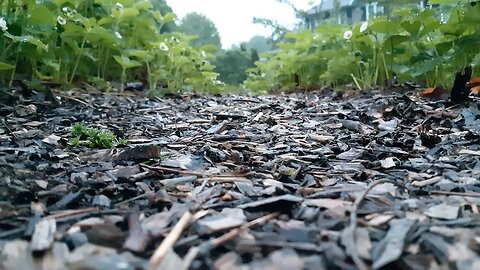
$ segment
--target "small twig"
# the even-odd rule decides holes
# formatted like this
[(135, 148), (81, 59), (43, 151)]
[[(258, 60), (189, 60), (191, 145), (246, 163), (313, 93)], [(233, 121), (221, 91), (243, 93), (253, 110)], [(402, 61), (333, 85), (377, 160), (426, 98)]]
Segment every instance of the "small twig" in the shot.
[(1, 231), (0, 234), (0, 239), (7, 238), (8, 238), (14, 235), (19, 234), (20, 234), (25, 231), (26, 227), (22, 225), (22, 226), (19, 227), (11, 230), (5, 231)]
[(122, 205), (129, 203), (136, 200), (144, 198), (146, 195), (146, 193), (142, 194), (132, 198), (119, 202), (114, 205), (115, 208)]
[(149, 265), (148, 269), (152, 270), (156, 270), (163, 260), (165, 256), (175, 243), (181, 235), (184, 229), (189, 225), (191, 220), (192, 220), (193, 216), (188, 210), (180, 219), (167, 236), (158, 247), (155, 251), (151, 257), (149, 261)]
[(6, 123), (7, 122), (3, 119), (2, 118), (2, 123), (11, 135), (15, 138), (17, 138), (16, 134), (14, 133), (13, 132)]
[(184, 259), (184, 265), (187, 270), (196, 257), (197, 257), (200, 252), (206, 252), (217, 247), (226, 242), (232, 240), (237, 237), (240, 233), (249, 228), (260, 224), (272, 219), (276, 217), (281, 213), (276, 212), (261, 217), (244, 224), (238, 228), (232, 230), (225, 234), (221, 236), (204, 243), (199, 246), (191, 247)]
[(266, 240), (240, 240), (239, 245), (245, 246), (249, 246), (253, 247), (258, 246), (262, 246), (282, 248), (290, 248), (302, 251), (311, 252), (315, 252), (319, 253), (325, 251), (325, 248), (309, 242), (288, 242), (284, 241)]
[(51, 212), (52, 214), (45, 217), (46, 218), (53, 218), (57, 219), (75, 215), (89, 213), (98, 211), (100, 210), (96, 207), (92, 207), (90, 208), (78, 209), (74, 210), (70, 210), (54, 211)]
[(357, 252), (355, 238), (355, 231), (357, 227), (358, 222), (357, 217), (358, 210), (361, 204), (366, 197), (369, 192), (375, 187), (381, 184), (388, 183), (395, 184), (393, 185), (398, 185), (398, 183), (391, 180), (383, 179), (374, 182), (370, 184), (361, 196), (356, 199), (353, 205), (353, 208), (350, 214), (350, 226), (345, 230), (349, 230), (351, 234), (350, 236), (351, 238), (350, 240), (352, 244), (351, 251), (351, 256), (357, 268), (361, 270), (368, 270), (369, 268), (365, 263), (359, 256)]
[(201, 185), (198, 190), (195, 191), (192, 195), (194, 196), (200, 193), (205, 187), (209, 181), (209, 178), (206, 178), (201, 181), (203, 181)]
[(159, 166), (151, 166), (144, 164), (140, 164), (138, 165), (142, 168), (145, 168), (154, 171), (165, 172), (170, 173), (174, 173), (182, 175), (193, 175), (201, 177), (205, 176), (204, 175), (203, 173), (195, 172), (190, 172), (176, 169)]
[(93, 105), (86, 102), (80, 99), (80, 98), (68, 96), (60, 94), (56, 92), (55, 91), (55, 95), (59, 97), (75, 101), (81, 104), (91, 108), (95, 108), (94, 107)]
[(215, 182), (225, 183), (244, 182), (250, 182), (250, 180), (249, 179), (244, 177), (228, 176), (224, 176), (218, 175), (220, 176), (214, 176), (205, 178), (197, 179), (198, 182), (202, 182), (203, 183), (204, 181)]
[(471, 197), (480, 198), (480, 193), (466, 192), (459, 192), (441, 191), (429, 191), (429, 194), (434, 195), (450, 195), (454, 196)]

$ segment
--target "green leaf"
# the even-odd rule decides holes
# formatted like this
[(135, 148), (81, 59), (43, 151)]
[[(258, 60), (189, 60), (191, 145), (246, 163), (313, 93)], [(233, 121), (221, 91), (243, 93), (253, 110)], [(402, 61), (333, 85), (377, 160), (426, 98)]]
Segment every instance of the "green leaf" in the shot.
[(476, 66), (480, 66), (480, 53), (478, 53), (473, 59), (472, 64)]
[(0, 62), (0, 70), (9, 70), (14, 68), (16, 66), (12, 65), (2, 62)]
[(42, 80), (48, 81), (49, 80), (53, 80), (53, 76), (50, 76), (42, 74), (40, 71), (36, 70), (35, 69), (35, 73), (38, 78)]
[(20, 43), (26, 42), (36, 46), (37, 48), (45, 51), (48, 51), (48, 46), (43, 43), (42, 41), (29, 35), (25, 36), (14, 36), (7, 32), (5, 32), (4, 35), (12, 40), (12, 41), (17, 42), (22, 42)]
[(219, 74), (214, 72), (202, 72), (202, 74), (201, 72), (202, 76), (207, 77), (205, 78), (215, 79), (217, 78)]
[(408, 73), (411, 69), (409, 66), (398, 64), (393, 64), (392, 67), (392, 71), (396, 73), (397, 74), (404, 74)]
[(88, 38), (92, 43), (96, 43), (98, 41), (103, 41), (103, 43), (102, 44), (108, 47), (114, 47), (117, 42), (116, 38), (112, 33), (112, 32), (100, 26), (94, 26), (88, 34)]
[(117, 55), (113, 56), (116, 62), (121, 65), (123, 69), (126, 69), (141, 66), (141, 63), (137, 61), (129, 59), (128, 57), (121, 55), (123, 56), (115, 56)]
[(369, 25), (369, 29), (374, 32), (382, 33), (386, 34), (393, 33), (401, 29), (401, 28), (398, 22), (387, 19), (383, 17), (378, 17), (380, 18), (376, 18), (372, 19), (372, 23), (370, 24)]
[(57, 19), (53, 12), (48, 9), (43, 5), (36, 5), (34, 6), (29, 8), (28, 14), (27, 18), (26, 23), (30, 25), (44, 25), (55, 26), (57, 22)]
[(420, 31), (419, 36), (423, 36), (428, 35), (432, 33), (438, 29), (442, 24), (432, 9), (425, 9), (425, 10), (421, 12), (418, 16), (417, 20), (423, 23), (423, 27)]
[(126, 20), (124, 19), (136, 17), (139, 15), (139, 10), (136, 8), (130, 7), (132, 8), (124, 8), (120, 13), (119, 19), (122, 20)]
[(152, 1), (144, 0), (143, 1), (139, 1), (134, 4), (133, 7), (139, 10), (147, 10), (152, 8), (153, 6), (151, 2)]
[(177, 17), (178, 16), (174, 13), (168, 13), (164, 15), (162, 19), (162, 23), (165, 24), (169, 22), (173, 22)]
[(208, 52), (214, 52), (218, 50), (219, 48), (217, 46), (210, 44), (205, 44), (207, 45), (202, 45), (200, 48), (200, 49), (205, 51)]
[(52, 67), (55, 71), (59, 71), (60, 70), (60, 66), (59, 64), (54, 62), (51, 60), (45, 59), (44, 62), (47, 66)]
[(108, 24), (111, 24), (115, 22), (114, 18), (110, 17), (103, 17), (99, 20), (98, 20), (97, 24), (100, 26)]
[(402, 43), (410, 40), (410, 38), (409, 36), (401, 35), (392, 35), (386, 39), (383, 45), (385, 49), (390, 50), (390, 49), (395, 47)]
[(145, 50), (131, 49), (129, 50), (126, 51), (126, 52), (129, 56), (133, 56), (141, 59), (148, 62), (149, 60), (150, 62), (153, 58), (153, 54)]
[(441, 57), (437, 57), (430, 60), (425, 61), (421, 62), (413, 68), (413, 74), (415, 77), (423, 75), (427, 73), (427, 72), (434, 71), (438, 66), (442, 64), (443, 60)]
[(311, 46), (309, 49), (308, 47), (307, 54), (310, 55), (311, 55), (317, 52), (317, 49), (320, 48), (316, 45)]
[(414, 22), (408, 21), (403, 21), (401, 24), (402, 28), (406, 30), (412, 36), (417, 36), (419, 32), (421, 26), (421, 22), (419, 21), (412, 21)]
[(439, 55), (443, 55), (449, 51), (452, 48), (453, 42), (449, 41), (451, 42), (444, 42), (436, 44), (435, 47)]
[(161, 11), (155, 10), (157, 11), (152, 11), (151, 14), (159, 24), (160, 23), (162, 22), (162, 16), (160, 12)]

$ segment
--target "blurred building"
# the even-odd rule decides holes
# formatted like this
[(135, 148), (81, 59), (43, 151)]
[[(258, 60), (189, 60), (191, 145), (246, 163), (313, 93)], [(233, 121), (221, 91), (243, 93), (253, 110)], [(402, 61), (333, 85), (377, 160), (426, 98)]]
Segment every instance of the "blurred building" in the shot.
[(361, 0), (322, 0), (320, 3), (304, 13), (304, 24), (305, 28), (312, 29), (321, 23), (326, 22), (345, 24), (353, 24), (367, 20), (380, 14), (387, 14), (396, 7), (408, 5), (415, 5), (426, 6), (428, 1), (424, 0), (379, 0), (375, 1)]

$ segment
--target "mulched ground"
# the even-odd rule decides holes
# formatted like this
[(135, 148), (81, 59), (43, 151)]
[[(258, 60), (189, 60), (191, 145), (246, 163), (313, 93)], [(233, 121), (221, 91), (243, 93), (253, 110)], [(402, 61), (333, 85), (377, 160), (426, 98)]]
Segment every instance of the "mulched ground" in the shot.
[[(480, 269), (480, 181), (480, 118), (478, 101), (452, 106), (445, 102), (425, 99), (414, 93), (370, 93), (344, 98), (335, 93), (305, 93), (252, 97), (229, 95), (220, 97), (174, 96), (152, 99), (134, 95), (73, 94), (66, 92), (47, 92), (47, 95), (34, 93), (27, 99), (9, 96), (0, 108), (0, 269), (346, 269)], [(126, 147), (105, 150), (69, 146), (70, 126), (80, 121), (91, 127), (107, 129), (130, 141)]]

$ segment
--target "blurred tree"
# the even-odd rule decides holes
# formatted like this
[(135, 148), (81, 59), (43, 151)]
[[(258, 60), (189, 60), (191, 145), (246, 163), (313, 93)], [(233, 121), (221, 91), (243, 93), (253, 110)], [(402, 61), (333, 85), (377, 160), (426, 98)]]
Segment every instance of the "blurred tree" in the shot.
[(253, 48), (253, 49), (249, 50), (251, 51), (251, 66), (249, 66), (253, 68), (255, 66), (255, 62), (260, 60), (258, 51), (257, 50)]
[(266, 37), (258, 35), (257, 35), (253, 37), (245, 44), (247, 50), (251, 50), (253, 49), (257, 51), (257, 53), (263, 53), (269, 51), (273, 49), (273, 41), (270, 39)]
[[(153, 9), (156, 10), (160, 11), (163, 17), (165, 14), (173, 12), (172, 8), (166, 3), (166, 0), (152, 0)], [(176, 30), (175, 28), (176, 28), (175, 22), (170, 22), (166, 24), (165, 24), (161, 30), (161, 33), (168, 33), (172, 32)]]
[(258, 53), (254, 50), (249, 51), (245, 50), (245, 47), (243, 43), (239, 48), (233, 48), (229, 50), (223, 50), (217, 53), (216, 57), (213, 63), (216, 67), (214, 71), (220, 74), (218, 78), (223, 82), (230, 85), (239, 85), (247, 79), (246, 69), (254, 67), (254, 61), (258, 61)]
[(190, 43), (194, 46), (199, 46), (209, 44), (217, 46), (219, 48), (221, 48), (221, 42), (219, 33), (214, 23), (204, 15), (194, 12), (187, 14), (181, 21), (177, 30), (188, 35), (195, 35), (199, 37)]

